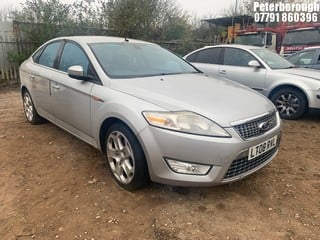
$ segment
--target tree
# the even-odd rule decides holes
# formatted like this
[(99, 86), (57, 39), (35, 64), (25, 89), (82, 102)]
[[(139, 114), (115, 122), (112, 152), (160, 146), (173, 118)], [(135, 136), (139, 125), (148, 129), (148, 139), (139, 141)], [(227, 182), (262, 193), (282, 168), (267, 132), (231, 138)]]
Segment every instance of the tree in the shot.
[(155, 17), (155, 12), (157, 5), (157, 0), (109, 0), (106, 4), (106, 16), (108, 19), (108, 27), (113, 30), (114, 30), (120, 35), (129, 37), (147, 39), (152, 30), (152, 25), (154, 21)]
[(77, 0), (71, 7), (71, 17), (70, 15), (72, 26), (73, 24), (73, 29), (72, 33), (77, 35), (81, 34), (96, 34), (98, 35), (103, 34), (106, 29), (108, 22), (108, 17), (104, 15), (105, 10), (106, 6), (105, 1), (101, 0)]
[(106, 15), (108, 18), (108, 29), (114, 29), (118, 34), (118, 35), (148, 40), (159, 40), (178, 39), (182, 37), (185, 32), (187, 32), (190, 27), (187, 19), (187, 15), (180, 10), (172, 0), (109, 0), (106, 4)]
[(4, 22), (12, 20), (12, 12), (15, 10), (11, 7), (6, 7), (8, 8), (4, 8), (0, 9), (0, 21), (3, 21)]
[(238, 0), (237, 2), (237, 6), (234, 4), (230, 5), (230, 7), (226, 9), (222, 10), (221, 15), (225, 17), (229, 17), (234, 16), (247, 14), (248, 13), (246, 8), (244, 7), (244, 3), (243, 3)]
[[(189, 15), (178, 7), (175, 1), (171, 0), (79, 0), (72, 5), (63, 3), (62, 0), (26, 0), (21, 10), (14, 13), (14, 19), (19, 22), (19, 26), (25, 41), (35, 44), (32, 50), (38, 47), (46, 41), (55, 37), (66, 35), (113, 35), (136, 38), (160, 43), (161, 44), (167, 43), (167, 47), (181, 54), (184, 54), (198, 47), (203, 46), (203, 41), (213, 42), (214, 34), (212, 27), (203, 27), (202, 24), (195, 26), (191, 25)], [(20, 60), (31, 53), (30, 51), (18, 59)]]
[(14, 12), (14, 19), (19, 22), (23, 23), (21, 26), (24, 37), (26, 39), (30, 42), (34, 43), (35, 46), (39, 46), (46, 41), (52, 38), (70, 32), (66, 28), (66, 23), (70, 22), (69, 11), (70, 13), (70, 6), (62, 3), (57, 0), (27, 0), (22, 6), (22, 10)]

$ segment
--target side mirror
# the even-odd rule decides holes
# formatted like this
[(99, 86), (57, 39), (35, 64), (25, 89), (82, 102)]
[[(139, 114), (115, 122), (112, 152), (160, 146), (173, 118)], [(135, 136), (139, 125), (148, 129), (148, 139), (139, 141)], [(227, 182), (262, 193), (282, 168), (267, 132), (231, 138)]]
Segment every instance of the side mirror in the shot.
[(248, 66), (251, 67), (256, 68), (260, 68), (261, 66), (259, 62), (255, 60), (251, 60), (250, 62), (249, 60)]
[(92, 80), (92, 77), (88, 76), (85, 76), (84, 73), (83, 67), (79, 65), (75, 65), (68, 68), (68, 73), (69, 77), (80, 80), (89, 81), (87, 80)]

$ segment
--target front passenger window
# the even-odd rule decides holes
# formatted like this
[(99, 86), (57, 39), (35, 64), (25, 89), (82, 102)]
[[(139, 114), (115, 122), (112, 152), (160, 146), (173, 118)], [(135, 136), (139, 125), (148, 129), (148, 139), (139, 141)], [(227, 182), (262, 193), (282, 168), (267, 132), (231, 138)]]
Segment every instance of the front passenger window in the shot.
[(78, 65), (82, 66), (84, 71), (84, 75), (87, 75), (88, 73), (89, 61), (86, 55), (81, 48), (77, 45), (73, 43), (69, 42), (67, 42), (64, 47), (59, 64), (58, 69), (62, 71), (67, 72), (69, 67), (71, 66)]

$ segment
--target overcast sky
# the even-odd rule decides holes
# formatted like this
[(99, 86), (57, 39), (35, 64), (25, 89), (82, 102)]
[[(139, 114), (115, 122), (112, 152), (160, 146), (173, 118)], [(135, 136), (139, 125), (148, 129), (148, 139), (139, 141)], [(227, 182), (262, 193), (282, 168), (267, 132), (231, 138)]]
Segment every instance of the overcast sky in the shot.
[[(236, 1), (237, 0), (177, 0), (178, 4), (180, 4), (181, 8), (187, 11), (190, 15), (204, 18), (207, 17), (215, 17), (219, 15), (223, 10), (224, 9), (229, 9), (232, 4), (234, 5)], [(26, 0), (0, 0), (0, 9), (7, 8), (17, 8), (19, 5), (19, 3), (22, 3)], [(66, 2), (64, 3), (70, 2), (70, 3), (74, 1), (75, 0), (61, 0), (61, 2)]]

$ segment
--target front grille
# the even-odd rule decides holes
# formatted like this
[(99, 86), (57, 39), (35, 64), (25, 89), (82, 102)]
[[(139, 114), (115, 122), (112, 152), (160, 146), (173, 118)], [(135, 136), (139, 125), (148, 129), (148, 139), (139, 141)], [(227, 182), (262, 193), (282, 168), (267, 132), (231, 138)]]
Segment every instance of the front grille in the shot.
[[(246, 123), (234, 126), (234, 128), (242, 138), (246, 140), (247, 139), (254, 137), (260, 136), (261, 135), (267, 131), (272, 129), (273, 128), (277, 125), (277, 119), (276, 114), (274, 111), (273, 113), (251, 121), (247, 122)], [(268, 124), (267, 129), (262, 129), (264, 128), (260, 127), (259, 126), (264, 123)]]
[(250, 160), (248, 160), (248, 156), (234, 160), (225, 175), (223, 180), (234, 177), (251, 170), (252, 169), (253, 169), (265, 162), (277, 151), (277, 147), (276, 147), (259, 156), (254, 159)]

